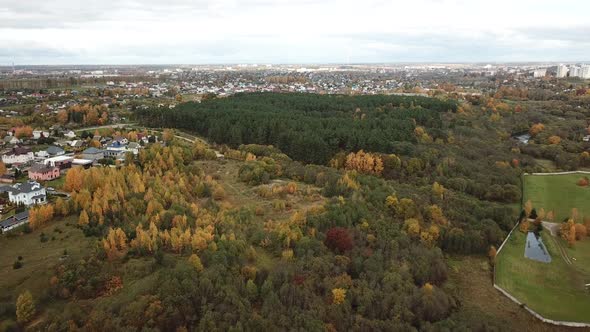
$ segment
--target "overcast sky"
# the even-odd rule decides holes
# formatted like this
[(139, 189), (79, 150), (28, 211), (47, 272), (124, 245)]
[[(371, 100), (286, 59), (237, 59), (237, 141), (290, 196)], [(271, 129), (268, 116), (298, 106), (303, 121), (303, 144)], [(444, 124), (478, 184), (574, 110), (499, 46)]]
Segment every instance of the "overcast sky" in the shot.
[(0, 0), (0, 65), (19, 64), (195, 64), (218, 63), (337, 63), (398, 62), (499, 62), (522, 61), (590, 61), (590, 0), (411, 0), (407, 1), (381, 0), (88, 0)]

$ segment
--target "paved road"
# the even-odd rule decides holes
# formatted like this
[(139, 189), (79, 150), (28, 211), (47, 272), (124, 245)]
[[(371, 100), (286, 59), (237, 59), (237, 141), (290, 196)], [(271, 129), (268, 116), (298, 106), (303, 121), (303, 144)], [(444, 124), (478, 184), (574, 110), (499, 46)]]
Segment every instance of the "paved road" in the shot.
[(77, 129), (74, 130), (74, 132), (89, 131), (98, 130), (96, 129), (113, 128), (118, 128), (131, 127), (137, 125), (136, 123), (121, 123), (119, 124), (115, 124), (99, 126), (89, 127)]

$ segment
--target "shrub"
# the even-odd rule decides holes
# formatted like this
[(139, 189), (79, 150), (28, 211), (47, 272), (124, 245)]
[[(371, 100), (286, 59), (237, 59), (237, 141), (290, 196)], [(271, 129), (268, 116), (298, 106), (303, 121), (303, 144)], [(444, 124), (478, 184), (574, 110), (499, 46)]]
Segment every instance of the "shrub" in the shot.
[(352, 237), (347, 229), (339, 227), (335, 227), (328, 230), (325, 241), (325, 245), (332, 250), (341, 253), (350, 250), (353, 246), (353, 242)]

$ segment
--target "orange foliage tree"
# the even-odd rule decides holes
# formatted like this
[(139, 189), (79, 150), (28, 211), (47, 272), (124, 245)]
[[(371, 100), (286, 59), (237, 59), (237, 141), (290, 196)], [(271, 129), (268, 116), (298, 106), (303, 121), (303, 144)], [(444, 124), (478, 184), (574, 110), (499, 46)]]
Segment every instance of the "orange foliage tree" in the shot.
[(54, 213), (54, 209), (53, 205), (47, 204), (49, 205), (44, 205), (31, 208), (29, 211), (29, 223), (31, 228), (35, 230), (40, 228), (53, 219)]
[(545, 129), (545, 127), (542, 123), (538, 123), (533, 125), (532, 125), (530, 129), (529, 128), (529, 133), (531, 136), (535, 136), (541, 132)]
[(14, 134), (17, 138), (21, 139), (22, 138), (28, 138), (33, 136), (33, 129), (29, 126), (19, 126), (21, 127), (16, 127), (14, 130)]

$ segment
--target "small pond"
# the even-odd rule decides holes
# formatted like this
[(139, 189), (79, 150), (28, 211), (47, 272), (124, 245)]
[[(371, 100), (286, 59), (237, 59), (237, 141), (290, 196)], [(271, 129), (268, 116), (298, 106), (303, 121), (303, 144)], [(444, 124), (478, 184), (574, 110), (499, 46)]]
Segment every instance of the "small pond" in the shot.
[(528, 232), (525, 247), (525, 257), (534, 260), (542, 262), (547, 263), (551, 262), (551, 258), (543, 242), (541, 237), (533, 232)]
[(522, 134), (514, 137), (521, 143), (526, 145), (528, 144), (531, 137), (531, 135), (529, 134)]

